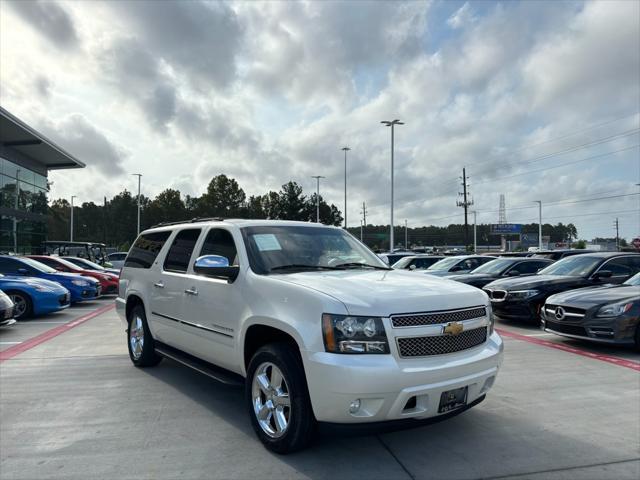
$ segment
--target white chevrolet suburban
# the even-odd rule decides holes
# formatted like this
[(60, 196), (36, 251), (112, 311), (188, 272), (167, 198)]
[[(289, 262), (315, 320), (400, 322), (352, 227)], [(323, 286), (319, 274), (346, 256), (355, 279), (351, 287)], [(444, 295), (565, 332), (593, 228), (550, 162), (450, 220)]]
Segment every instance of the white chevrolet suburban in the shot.
[(142, 232), (130, 250), (121, 273), (116, 309), (126, 325), (130, 358), (137, 367), (155, 366), (165, 356), (227, 383), (239, 378), (245, 384), (245, 396), (253, 427), (261, 441), (274, 452), (285, 453), (303, 448), (311, 439), (317, 422), (345, 424), (426, 418), (458, 413), (480, 402), (493, 384), (504, 354), (502, 340), (494, 330), (490, 303), (485, 292), (462, 283), (391, 269), (372, 252), (344, 230), (318, 224), (288, 221), (199, 219), (186, 223), (162, 225)]

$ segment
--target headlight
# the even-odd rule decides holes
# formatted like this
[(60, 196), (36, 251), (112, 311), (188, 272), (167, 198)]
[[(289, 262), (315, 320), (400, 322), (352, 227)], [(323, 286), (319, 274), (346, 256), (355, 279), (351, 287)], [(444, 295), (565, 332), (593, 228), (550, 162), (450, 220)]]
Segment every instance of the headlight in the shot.
[(88, 281), (76, 279), (75, 279), (71, 281), (74, 285), (82, 287), (86, 287), (90, 285)]
[(362, 354), (366, 353), (379, 354), (389, 354), (389, 346), (381, 318), (323, 314), (322, 319), (322, 325), (325, 348), (327, 352), (347, 354)]
[(523, 300), (526, 299), (536, 296), (539, 292), (538, 290), (533, 289), (531, 290), (522, 290), (512, 291), (508, 292), (508, 296), (513, 299)]
[(628, 302), (626, 303), (619, 303), (607, 305), (604, 306), (599, 309), (595, 317), (615, 317), (627, 312), (633, 307), (633, 302)]

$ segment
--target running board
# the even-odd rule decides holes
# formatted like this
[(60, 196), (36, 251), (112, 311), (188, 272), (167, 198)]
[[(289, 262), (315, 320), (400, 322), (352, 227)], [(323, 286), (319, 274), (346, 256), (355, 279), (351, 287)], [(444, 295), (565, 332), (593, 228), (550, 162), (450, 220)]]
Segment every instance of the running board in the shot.
[(205, 361), (199, 359), (182, 351), (160, 342), (156, 341), (155, 352), (162, 356), (170, 359), (199, 372), (221, 383), (232, 386), (244, 386), (244, 378), (239, 375)]

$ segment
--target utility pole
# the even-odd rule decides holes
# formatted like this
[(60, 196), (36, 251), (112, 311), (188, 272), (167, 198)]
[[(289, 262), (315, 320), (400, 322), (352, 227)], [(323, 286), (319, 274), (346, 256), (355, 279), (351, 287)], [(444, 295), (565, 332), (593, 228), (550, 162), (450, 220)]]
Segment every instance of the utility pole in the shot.
[(477, 215), (476, 209), (472, 211), (474, 217), (474, 221), (473, 240), (473, 252), (477, 254), (477, 228), (476, 213)]
[(316, 200), (316, 209), (317, 213), (316, 218), (316, 223), (320, 223), (320, 200), (319, 191), (320, 179), (326, 177), (322, 176), (318, 176), (320, 175), (316, 176), (312, 176), (311, 178), (315, 178), (316, 180), (317, 185)]
[(405, 250), (408, 250), (408, 231), (407, 220), (406, 218), (404, 222), (405, 224)]
[(538, 203), (539, 207), (539, 243), (538, 247), (539, 251), (542, 251), (542, 222), (542, 202), (539, 200), (535, 201), (534, 202), (534, 203)]
[(614, 226), (616, 230), (616, 251), (620, 251), (619, 232), (619, 220), (617, 217), (614, 222)]
[(360, 241), (363, 242), (363, 222), (361, 218), (360, 223)]
[(141, 178), (142, 174), (132, 174), (132, 176), (137, 176), (138, 178), (138, 185), (137, 206), (137, 235), (141, 234), (140, 233), (140, 224), (141, 202)]
[(367, 213), (366, 204), (363, 200), (362, 207), (362, 209), (360, 213), (362, 214), (361, 225), (361, 232), (360, 239), (362, 243), (363, 241), (363, 235), (364, 229), (366, 226), (366, 217)]
[(473, 205), (473, 200), (468, 200), (468, 187), (466, 173), (466, 168), (463, 168), (463, 176), (461, 177), (462, 181), (463, 192), (458, 194), (463, 197), (463, 202), (458, 201), (456, 202), (457, 206), (465, 208), (464, 209), (465, 238), (465, 251), (469, 244), (468, 233), (468, 207)]
[(340, 149), (344, 151), (344, 227), (346, 230), (348, 226), (347, 221), (347, 152), (351, 149), (347, 146)]
[(403, 125), (404, 123), (397, 119), (396, 119), (392, 121), (381, 121), (382, 124), (386, 126), (391, 127), (391, 195), (390, 218), (390, 249), (391, 253), (394, 249), (394, 220), (393, 216), (394, 210), (394, 125)]
[(73, 195), (71, 197), (70, 227), (70, 241), (73, 242), (74, 224), (74, 204), (73, 202), (74, 198), (77, 198), (77, 196)]

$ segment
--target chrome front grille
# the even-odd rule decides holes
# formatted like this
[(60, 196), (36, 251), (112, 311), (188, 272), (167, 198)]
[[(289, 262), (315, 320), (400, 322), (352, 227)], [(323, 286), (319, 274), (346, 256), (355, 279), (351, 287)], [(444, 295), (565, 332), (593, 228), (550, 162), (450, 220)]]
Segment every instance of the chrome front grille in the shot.
[(487, 338), (487, 326), (464, 331), (458, 335), (445, 335), (414, 337), (402, 337), (396, 339), (400, 357), (418, 357), (439, 355), (457, 352), (472, 348), (485, 342)]
[(550, 318), (561, 321), (564, 320), (577, 320), (581, 319), (585, 316), (586, 312), (584, 309), (549, 304), (545, 304), (544, 309), (546, 316)]
[(450, 311), (431, 312), (416, 314), (391, 316), (392, 324), (393, 328), (422, 326), (429, 325), (442, 324), (452, 322), (458, 322), (486, 316), (487, 312), (485, 307), (474, 307), (469, 309)]

